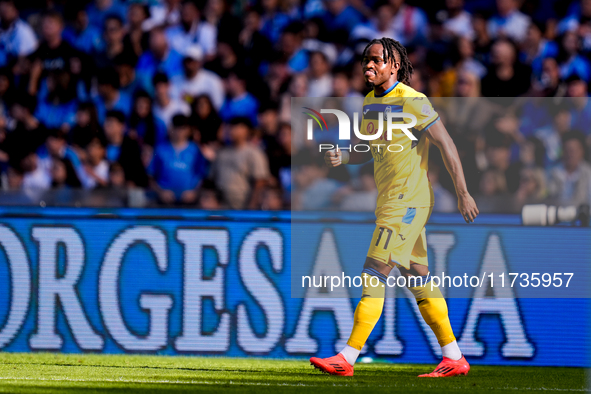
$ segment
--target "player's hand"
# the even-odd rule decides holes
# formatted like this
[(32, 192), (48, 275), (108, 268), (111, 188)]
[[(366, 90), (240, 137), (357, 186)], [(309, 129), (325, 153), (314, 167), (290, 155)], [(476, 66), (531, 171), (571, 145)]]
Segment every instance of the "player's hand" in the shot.
[(326, 165), (330, 168), (335, 167), (336, 167), (342, 164), (342, 151), (333, 149), (326, 152), (324, 157)]
[(479, 213), (477, 206), (473, 198), (468, 194), (460, 195), (458, 199), (458, 208), (466, 223), (472, 223)]

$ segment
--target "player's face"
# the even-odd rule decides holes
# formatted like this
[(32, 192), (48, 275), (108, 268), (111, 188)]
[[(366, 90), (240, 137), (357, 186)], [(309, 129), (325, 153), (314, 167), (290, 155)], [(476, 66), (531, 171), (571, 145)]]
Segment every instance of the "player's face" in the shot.
[(395, 63), (389, 62), (384, 59), (383, 46), (380, 44), (375, 44), (369, 47), (364, 58), (363, 59), (362, 64), (366, 85), (372, 88), (376, 86), (380, 86), (389, 81), (392, 76), (396, 76), (397, 70), (400, 67), (398, 62)]

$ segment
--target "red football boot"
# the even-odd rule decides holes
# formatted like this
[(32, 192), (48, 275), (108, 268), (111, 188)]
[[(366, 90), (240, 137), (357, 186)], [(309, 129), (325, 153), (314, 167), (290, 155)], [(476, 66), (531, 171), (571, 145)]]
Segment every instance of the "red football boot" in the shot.
[(328, 358), (321, 359), (323, 358), (312, 357), (310, 360), (311, 365), (323, 372), (328, 373), (332, 375), (345, 376), (353, 376), (354, 372), (354, 367), (350, 365), (340, 353), (335, 356)]
[(459, 360), (454, 360), (444, 357), (442, 361), (432, 373), (427, 374), (419, 375), (419, 377), (449, 377), (454, 376), (467, 375), (470, 369), (470, 366), (466, 360), (464, 356)]

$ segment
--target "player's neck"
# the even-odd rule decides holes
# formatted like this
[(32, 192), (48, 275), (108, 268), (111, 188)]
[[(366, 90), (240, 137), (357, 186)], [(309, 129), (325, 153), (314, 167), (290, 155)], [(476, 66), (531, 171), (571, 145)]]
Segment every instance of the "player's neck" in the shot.
[(377, 97), (382, 97), (388, 94), (389, 93), (398, 85), (399, 81), (395, 80), (393, 82), (389, 81), (379, 86), (375, 86), (374, 89), (374, 96)]

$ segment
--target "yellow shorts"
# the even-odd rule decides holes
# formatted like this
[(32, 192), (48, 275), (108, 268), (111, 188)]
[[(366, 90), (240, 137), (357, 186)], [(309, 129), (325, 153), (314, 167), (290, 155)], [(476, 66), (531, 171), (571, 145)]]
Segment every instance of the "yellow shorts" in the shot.
[(411, 261), (428, 267), (426, 235), (425, 226), (432, 211), (432, 207), (413, 208), (401, 207), (395, 207), (384, 205), (376, 210), (376, 226), (367, 255), (371, 258), (382, 262), (393, 267), (397, 265), (409, 268)]

